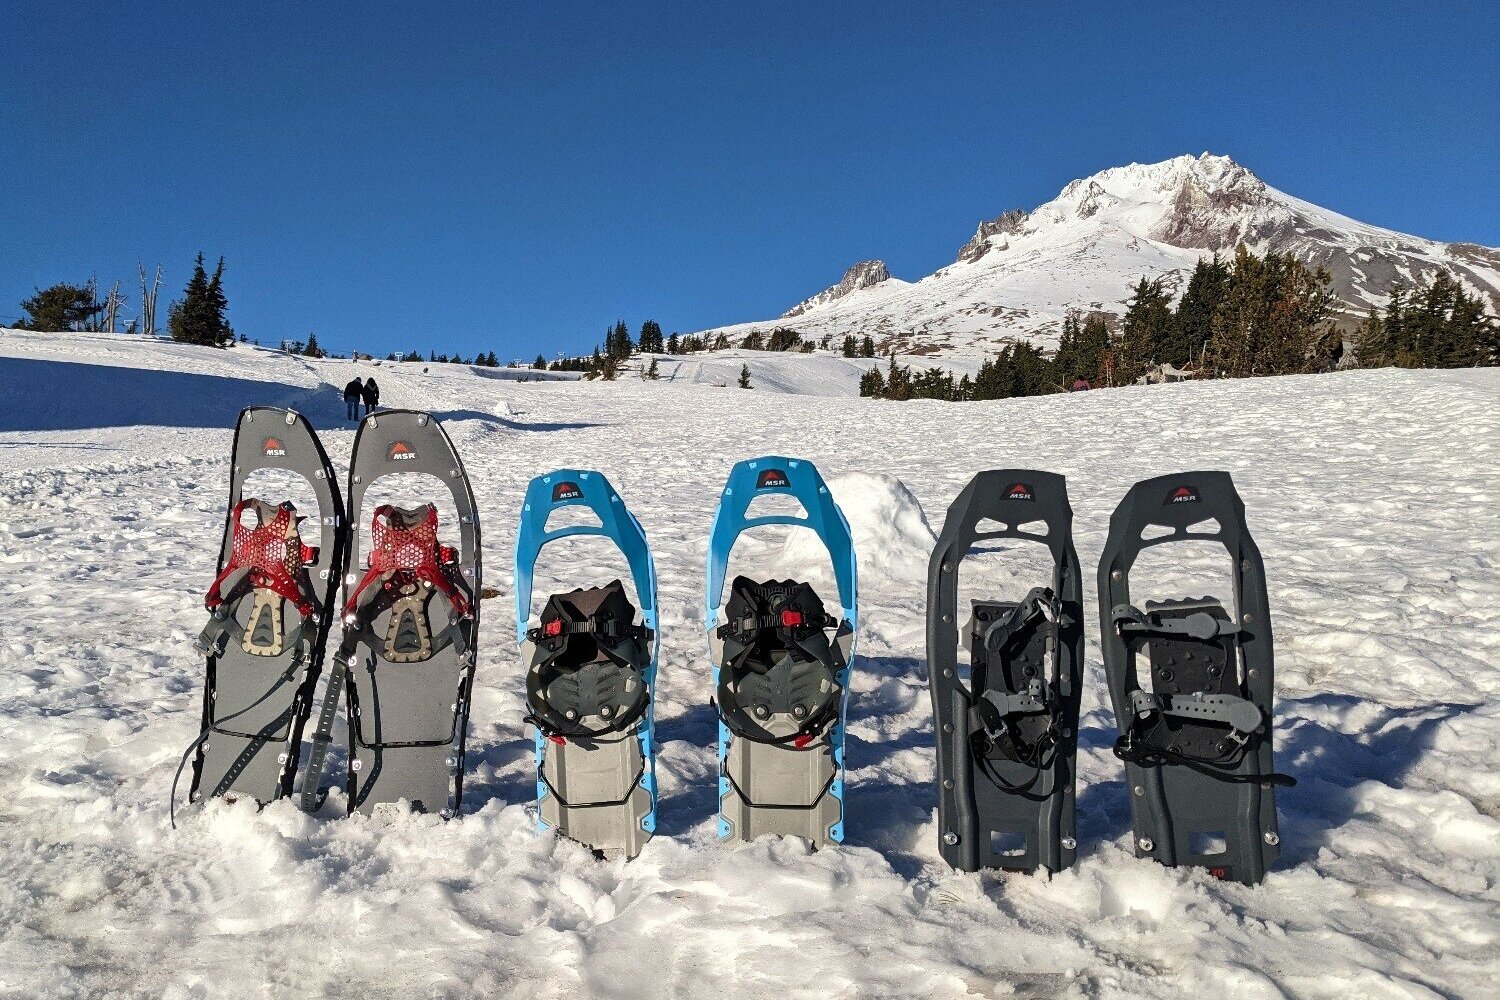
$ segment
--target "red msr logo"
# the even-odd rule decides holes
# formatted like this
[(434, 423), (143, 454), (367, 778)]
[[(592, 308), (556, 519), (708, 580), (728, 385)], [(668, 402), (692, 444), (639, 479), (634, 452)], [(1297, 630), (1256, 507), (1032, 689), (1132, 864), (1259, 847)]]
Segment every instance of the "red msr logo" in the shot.
[(788, 476), (784, 471), (777, 469), (768, 469), (760, 473), (757, 480), (757, 489), (780, 488), (789, 488), (790, 484)]
[(1007, 499), (1034, 502), (1034, 494), (1029, 484), (1021, 483), (1015, 483), (1008, 488), (1007, 493)]
[(391, 446), (388, 453), (388, 458), (392, 461), (415, 460), (418, 456), (416, 451), (407, 443), (400, 441), (396, 441)]
[(1196, 490), (1190, 486), (1184, 485), (1176, 488), (1170, 492), (1164, 505), (1170, 505), (1174, 504), (1199, 501), (1199, 496)]
[(552, 493), (552, 499), (554, 503), (577, 499), (583, 496), (581, 489), (576, 483), (569, 481), (563, 481), (554, 486)]
[(285, 446), (278, 438), (272, 437), (268, 437), (263, 444), (263, 455), (270, 457), (285, 457), (286, 453)]

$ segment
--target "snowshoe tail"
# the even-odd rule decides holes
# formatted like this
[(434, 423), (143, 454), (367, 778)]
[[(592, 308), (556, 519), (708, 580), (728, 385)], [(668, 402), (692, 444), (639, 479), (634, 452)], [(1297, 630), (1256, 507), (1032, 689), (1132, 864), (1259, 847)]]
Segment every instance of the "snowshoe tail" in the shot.
[[(1075, 819), (1076, 747), (1083, 658), (1081, 569), (1071, 536), (1072, 515), (1063, 476), (1029, 469), (980, 472), (951, 504), (929, 566), (927, 647), (938, 756), (939, 850), (945, 861), (958, 870), (1060, 871), (1072, 865), (1076, 856)], [(1046, 545), (1053, 559), (1053, 574), (1018, 601), (975, 601), (967, 622), (957, 606), (960, 567), (973, 544), (993, 539), (1018, 539)], [(969, 687), (961, 679), (957, 651), (962, 641), (970, 650)]]
[[(211, 617), (195, 645), (207, 660), (201, 734), (183, 758), (193, 760), (189, 801), (224, 795), (245, 795), (264, 803), (291, 794), (300, 758), (302, 737), (322, 663), (343, 561), (343, 509), (336, 477), (317, 435), (305, 418), (289, 410), (253, 406), (241, 412), (235, 432), (229, 500), (215, 579), (204, 601)], [(247, 478), (259, 470), (286, 470), (305, 478), (317, 500), (318, 511), (299, 511), (290, 500), (268, 501), (245, 496)], [(304, 521), (316, 527), (316, 546), (307, 544), (301, 533)]]
[[(304, 787), (303, 807), (317, 808), (324, 790), (318, 788), (341, 694), (348, 711), (349, 737), (346, 785), (349, 812), (372, 812), (378, 805), (405, 801), (414, 809), (450, 817), (459, 814), (462, 800), (465, 747), (479, 624), (478, 596), (481, 589), (480, 531), (476, 505), (462, 462), (440, 423), (428, 413), (406, 410), (385, 410), (365, 417), (355, 438), (349, 481), (350, 542), (343, 611), (343, 638), (333, 666)], [(377, 481), (397, 473), (419, 473), (439, 479), (450, 495), (460, 523), (442, 526), (431, 494), (410, 508), (384, 504), (369, 510), (366, 498)], [(358, 525), (371, 525), (370, 551), (363, 551)], [(458, 545), (452, 548), (440, 539), (448, 532), (456, 533)]]
[[(1262, 559), (1245, 524), (1244, 506), (1226, 472), (1191, 472), (1141, 481), (1131, 489), (1113, 515), (1098, 575), (1103, 652), (1111, 699), (1121, 733), (1114, 752), (1124, 761), (1132, 809), (1136, 855), (1169, 864), (1205, 867), (1217, 877), (1253, 885), (1261, 881), (1280, 853), (1274, 789), (1293, 780), (1274, 771), (1272, 752), (1274, 673), (1271, 624)], [(1142, 550), (1150, 546), (1190, 540), (1219, 542), (1226, 549), (1233, 578), (1232, 607), (1210, 597), (1133, 603), (1130, 585), (1131, 568)]]
[[(533, 479), (526, 492), (516, 545), (516, 614), (522, 663), (527, 672), (528, 720), (534, 728), (538, 830), (553, 829), (598, 851), (636, 857), (655, 831), (657, 802), (654, 762), (654, 689), (658, 652), (655, 568), (644, 531), (605, 477), (597, 472), (566, 469)], [(579, 534), (610, 539), (626, 557), (639, 604), (640, 621), (620, 581), (551, 596), (538, 616), (531, 611), (533, 570), (541, 549), (552, 541)], [(574, 524), (549, 530), (547, 521), (556, 510), (579, 505), (593, 512), (599, 524)]]
[[(718, 713), (719, 837), (749, 841), (766, 834), (802, 836), (817, 847), (844, 840), (845, 712), (858, 623), (856, 560), (848, 525), (816, 468), (808, 461), (770, 456), (738, 463), (730, 473), (715, 518), (708, 551), (705, 617)], [(838, 589), (838, 615), (830, 615), (812, 586), (795, 580), (758, 582), (742, 576), (733, 581), (727, 602), (723, 595), (728, 559), (738, 535), (750, 528), (779, 524), (811, 528), (830, 553)], [(802, 505), (804, 515), (747, 516), (753, 499), (768, 494), (790, 495)]]

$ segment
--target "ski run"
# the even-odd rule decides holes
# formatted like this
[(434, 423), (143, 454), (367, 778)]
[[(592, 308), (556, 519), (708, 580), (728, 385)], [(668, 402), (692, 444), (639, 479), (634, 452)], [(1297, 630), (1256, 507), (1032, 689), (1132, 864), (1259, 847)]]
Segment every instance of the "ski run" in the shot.
[[(1500, 970), (1500, 372), (1388, 370), (1132, 388), (985, 403), (889, 402), (733, 388), (741, 358), (697, 357), (679, 381), (520, 382), (504, 369), (314, 361), (241, 346), (221, 352), (132, 337), (1, 332), (0, 356), (0, 997), (974, 997), (1434, 998), (1492, 995)], [(343, 489), (355, 436), (337, 389), (355, 375), (378, 377), (382, 406), (434, 414), (462, 457), (482, 525), (483, 627), (478, 633), (460, 815), (344, 811), (345, 718), (332, 730), (329, 802), (310, 816), (293, 797), (267, 805), (210, 797), (168, 819), (169, 789), (182, 752), (200, 733), (205, 662), (195, 649), (222, 536), (234, 422), (247, 404), (293, 408), (315, 428)], [(1275, 791), (1280, 853), (1256, 887), (1139, 858), (1100, 642), (1095, 575), (1115, 508), (1138, 481), (1199, 468), (1229, 471), (1263, 561), (1275, 634), (1275, 767), (1298, 781)], [(928, 563), (949, 506), (978, 471), (1033, 468), (1064, 475), (1081, 573), (1084, 632), (1077, 747), (1076, 862), (1053, 875), (955, 871), (942, 856), (926, 637)], [(847, 686), (842, 841), (814, 850), (800, 837), (720, 840), (718, 730), (704, 610), (705, 560), (721, 494), (736, 462), (761, 455), (795, 455), (816, 464), (849, 524), (858, 558), (857, 652)], [(629, 862), (537, 829), (537, 748), (514, 612), (516, 540), (528, 483), (556, 468), (602, 471), (649, 538), (655, 580), (654, 835)], [(806, 530), (767, 527), (741, 537), (725, 579), (807, 581), (837, 617), (836, 556)], [(551, 595), (631, 579), (632, 565), (611, 539), (573, 535), (541, 549), (531, 582), (534, 615)], [(1053, 570), (1046, 546), (983, 543), (962, 562), (956, 601), (1020, 601)], [(1228, 598), (1223, 550), (1188, 543), (1146, 550), (1130, 570), (1134, 594)], [(831, 386), (845, 377), (786, 369), (784, 382)], [(434, 496), (440, 530), (458, 523), (452, 496)], [(292, 498), (304, 514), (318, 505), (311, 490)]]

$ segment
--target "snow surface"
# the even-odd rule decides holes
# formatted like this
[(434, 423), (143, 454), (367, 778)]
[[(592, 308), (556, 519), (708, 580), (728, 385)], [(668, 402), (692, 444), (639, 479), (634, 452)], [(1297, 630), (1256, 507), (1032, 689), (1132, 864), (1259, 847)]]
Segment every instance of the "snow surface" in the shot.
[[(221, 353), (126, 337), (0, 335), (0, 897), (0, 997), (1024, 997), (1492, 997), (1500, 966), (1500, 372), (1382, 372), (1135, 388), (965, 405), (783, 396), (666, 382), (512, 383), (461, 368), (313, 362), (239, 348)], [(1030, 465), (1068, 475), (1081, 558), (1097, 561), (1110, 510), (1136, 479), (1190, 468), (1233, 471), (1268, 566), (1279, 656), (1278, 763), (1301, 781), (1279, 795), (1284, 856), (1256, 889), (1135, 859), (1096, 640), (1089, 643), (1080, 761), (1078, 866), (1054, 877), (954, 874), (937, 857), (920, 563), (949, 502), (978, 469)], [(342, 819), (337, 798), (319, 815), (216, 801), (167, 826), (167, 790), (180, 752), (197, 733), (202, 668), (190, 650), (221, 527), (233, 414), (246, 403), (293, 404), (308, 413), (341, 466), (353, 440), (336, 390), (356, 371), (378, 376), (386, 403), (437, 411), (462, 451), (482, 508), (487, 583), (503, 594), (488, 605), (472, 721), (466, 815)], [(812, 854), (797, 841), (724, 847), (713, 838), (713, 720), (700, 612), (704, 547), (715, 499), (732, 461), (768, 450), (804, 454), (827, 474), (860, 545), (862, 626), (851, 708), (848, 845)], [(579, 845), (535, 835), (524, 806), (534, 793), (509, 598), (517, 504), (531, 475), (570, 463), (605, 470), (649, 532), (661, 581), (663, 657), (658, 705), (662, 830), (635, 862), (599, 861)], [(1197, 595), (1228, 578), (1221, 560), (1195, 554), (1177, 566), (1143, 566), (1170, 588)], [(619, 571), (599, 550), (580, 549), (543, 572), (579, 579)], [(992, 569), (987, 596), (1018, 597), (1034, 580), (1013, 574), (1008, 551)], [(735, 556), (792, 559), (800, 549), (768, 539)]]

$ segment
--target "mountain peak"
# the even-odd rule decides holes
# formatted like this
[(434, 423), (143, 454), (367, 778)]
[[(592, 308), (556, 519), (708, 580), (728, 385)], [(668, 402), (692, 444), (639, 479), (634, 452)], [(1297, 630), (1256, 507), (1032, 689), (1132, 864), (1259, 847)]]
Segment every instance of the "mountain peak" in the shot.
[(891, 279), (886, 264), (881, 260), (858, 261), (846, 271), (840, 282), (801, 302), (782, 314), (783, 319), (795, 317), (813, 308), (835, 301), (855, 291), (870, 287)]

